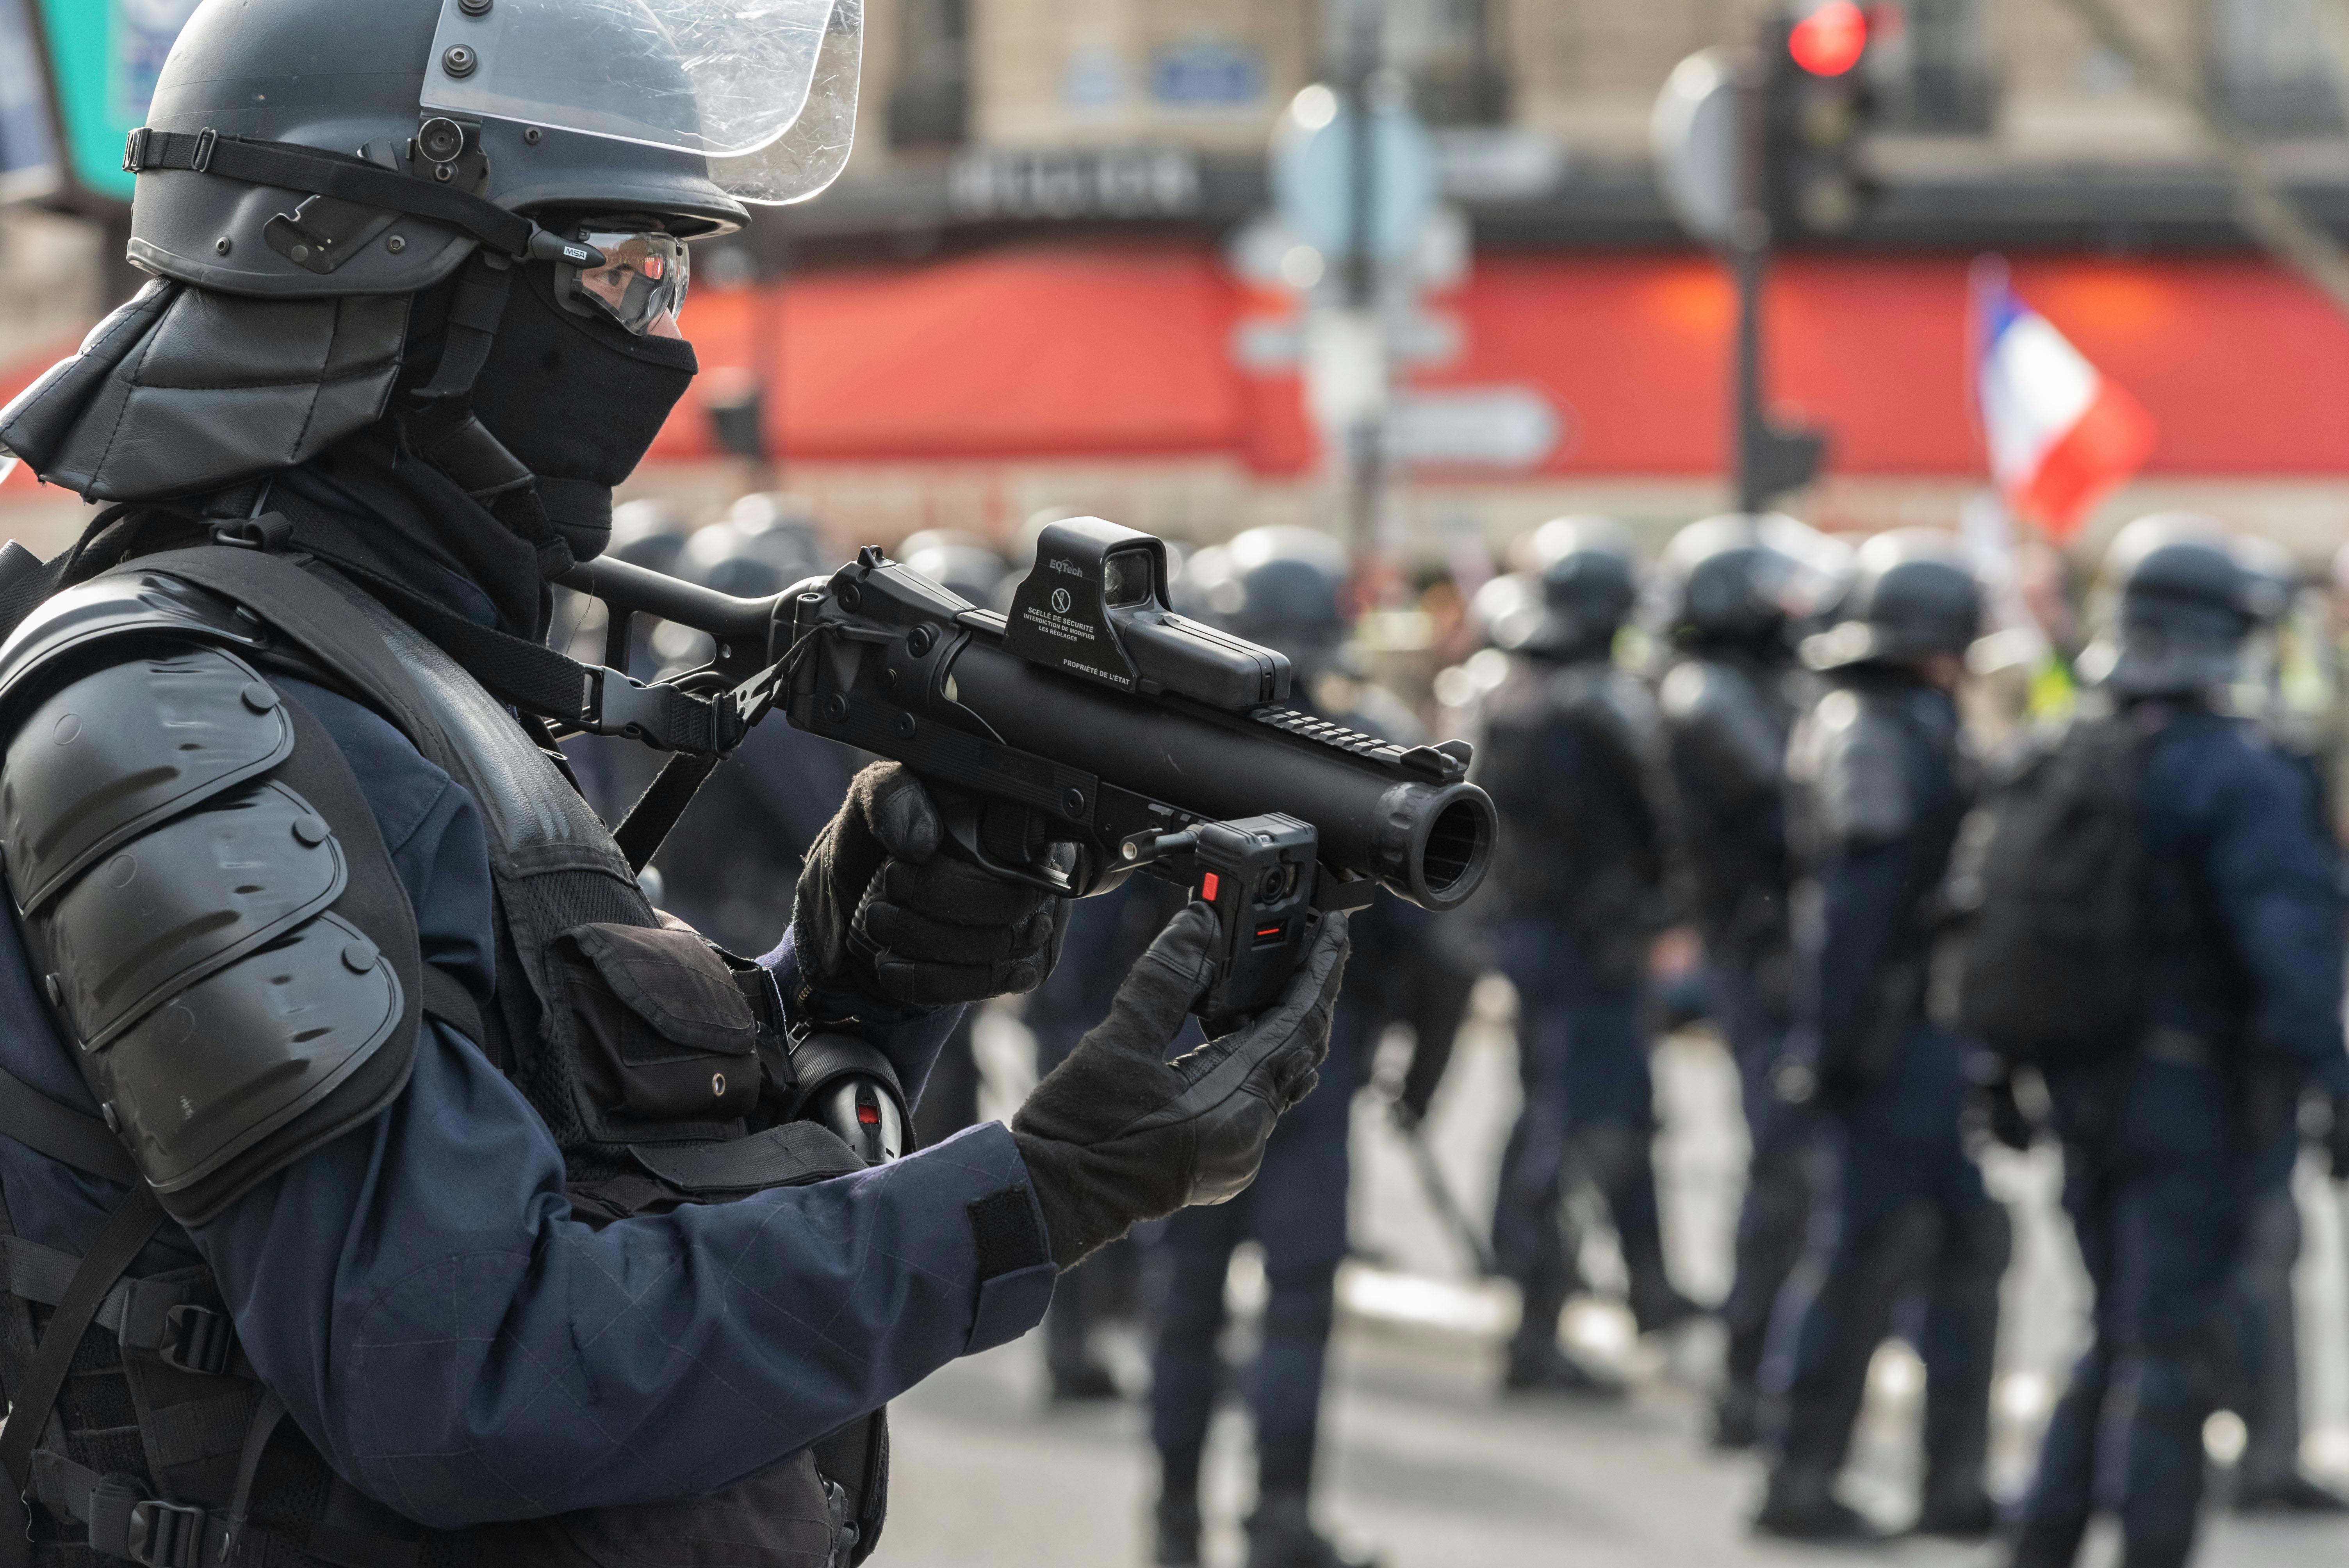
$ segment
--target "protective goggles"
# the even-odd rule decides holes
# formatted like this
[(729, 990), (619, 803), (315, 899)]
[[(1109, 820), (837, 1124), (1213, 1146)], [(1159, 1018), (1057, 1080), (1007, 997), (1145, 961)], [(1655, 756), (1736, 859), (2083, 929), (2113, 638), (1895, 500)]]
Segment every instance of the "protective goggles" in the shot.
[(612, 231), (590, 222), (574, 231), (573, 238), (602, 253), (601, 266), (562, 266), (558, 273), (558, 287), (567, 309), (600, 311), (635, 335), (681, 338), (679, 320), (689, 289), (689, 255), (685, 242), (660, 231)]

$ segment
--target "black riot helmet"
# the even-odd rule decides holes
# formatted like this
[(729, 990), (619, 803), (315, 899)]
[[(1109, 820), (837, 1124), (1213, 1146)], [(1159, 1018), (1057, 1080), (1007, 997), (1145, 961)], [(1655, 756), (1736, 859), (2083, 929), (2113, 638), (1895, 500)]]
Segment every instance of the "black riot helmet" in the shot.
[(989, 607), (1011, 573), (1009, 562), (983, 536), (958, 530), (924, 530), (905, 538), (894, 553), (899, 561), (977, 606)]
[(1848, 551), (1791, 517), (1776, 514), (1726, 514), (1692, 523), (1673, 537), (1658, 565), (1649, 624), (1665, 639), (1685, 647), (1733, 647), (1784, 655), (1803, 626), (1831, 603), (1848, 570)]
[(1176, 585), (1178, 608), (1237, 634), (1286, 653), (1299, 675), (1308, 680), (1338, 664), (1348, 631), (1341, 599), (1351, 566), (1343, 547), (1330, 535), (1290, 524), (1248, 530), (1224, 545), (1201, 551), (1187, 562)]
[(678, 573), (703, 586), (740, 598), (766, 598), (812, 577), (826, 574), (841, 563), (828, 551), (813, 511), (801, 496), (761, 492), (737, 500), (725, 520), (700, 530), (688, 542), (678, 562)]
[(2189, 514), (2157, 514), (2132, 522), (2116, 536), (2106, 556), (2105, 633), (2081, 657), (2082, 676), (2121, 698), (2190, 695), (2232, 680), (2244, 642), (2258, 623), (2282, 614), (2290, 593), (2277, 573), (2257, 569), (2226, 538), (2215, 521)]
[(1937, 531), (1912, 528), (1871, 537), (1856, 554), (1851, 580), (1839, 606), (1837, 624), (1802, 644), (1805, 661), (1821, 671), (1868, 664), (1909, 665), (1936, 654), (1963, 655), (1981, 633), (1983, 604), (1980, 586), (1951, 536)]
[[(554, 531), (589, 554), (609, 529), (610, 485), (639, 459), (695, 369), (690, 350), (673, 339), (690, 271), (684, 241), (740, 227), (750, 203), (798, 200), (823, 188), (846, 157), (861, 49), (862, 0), (773, 0), (751, 8), (703, 0), (202, 0), (160, 71), (148, 119), (125, 149), (138, 179), (129, 257), (159, 280), (0, 417), (0, 443), (47, 479), (103, 500), (193, 497), (307, 461), (393, 413), (403, 446), (548, 552)], [(554, 519), (527, 525), (505, 502), (533, 496)], [(125, 420), (143, 424), (145, 440), (112, 438)]]
[(1604, 655), (1636, 603), (1639, 591), (1637, 569), (1628, 541), (1615, 523), (1602, 518), (1573, 517), (1553, 520), (1533, 532), (1523, 553), (1528, 567), (1526, 591), (1515, 609), (1489, 605), (1481, 628), (1494, 646), (1543, 659), (1573, 660)]

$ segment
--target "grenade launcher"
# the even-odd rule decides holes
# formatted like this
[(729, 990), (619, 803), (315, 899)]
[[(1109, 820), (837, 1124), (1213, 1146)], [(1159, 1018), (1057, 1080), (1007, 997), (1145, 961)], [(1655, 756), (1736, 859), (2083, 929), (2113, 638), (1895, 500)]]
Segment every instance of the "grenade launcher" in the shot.
[[(592, 561), (564, 580), (611, 606), (606, 665), (625, 669), (631, 615), (640, 612), (702, 629), (719, 643), (713, 665), (676, 684), (709, 687), (750, 723), (777, 709), (795, 727), (900, 762), (934, 784), (956, 848), (990, 871), (1073, 898), (1104, 891), (1137, 870), (1187, 887), (1219, 915), (1218, 981), (1195, 1010), (1213, 1020), (1247, 1016), (1276, 1001), (1305, 954), (1316, 912), (1365, 906), (1381, 886), (1432, 911), (1455, 909), (1481, 885), (1497, 827), (1492, 801), (1467, 779), (1468, 745), (1401, 746), (1287, 707), (1292, 676), (1286, 656), (1172, 612), (1164, 542), (1097, 519), (1051, 524), (1008, 615), (977, 607), (872, 547), (827, 579), (812, 579), (771, 600), (734, 599), (617, 562)], [(601, 730), (626, 733), (626, 705), (651, 690), (605, 670)]]

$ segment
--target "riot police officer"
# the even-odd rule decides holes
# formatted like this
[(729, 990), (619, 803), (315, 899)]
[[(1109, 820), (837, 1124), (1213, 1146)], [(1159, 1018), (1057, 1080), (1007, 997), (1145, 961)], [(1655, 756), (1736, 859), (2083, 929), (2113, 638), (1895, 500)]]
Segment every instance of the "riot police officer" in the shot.
[(1756, 1528), (1799, 1540), (1866, 1535), (1870, 1527), (1833, 1494), (1866, 1389), (1868, 1368), (1904, 1295), (1924, 1296), (1919, 1346), (1927, 1372), (1921, 1532), (1979, 1537), (1995, 1522), (1983, 1475), (2001, 1281), (2012, 1245), (2007, 1213), (1990, 1195), (1961, 1135), (1972, 1048), (1926, 1018), (1928, 965), (1940, 918), (1938, 892), (1971, 789), (1953, 697), (1981, 619), (1981, 593), (1946, 536), (1919, 530), (1879, 535), (1862, 547), (1836, 625), (1804, 644), (1805, 660), (1825, 676), (1826, 690), (1799, 723), (1787, 755), (1792, 829), (1808, 907), (1797, 923), (1795, 1014), (1806, 1095), (1821, 1109), (1835, 1163), (1813, 1261), (1783, 1309), (1793, 1339), (1785, 1420)]
[(1811, 1202), (1809, 1112), (1777, 1094), (1774, 1078), (1785, 1059), (1791, 949), (1788, 902), (1792, 874), (1785, 837), (1784, 755), (1807, 678), (1795, 660), (1795, 631), (1838, 584), (1843, 551), (1789, 518), (1727, 516), (1697, 522), (1675, 536), (1660, 563), (1655, 621), (1668, 652), (1658, 686), (1680, 884), (1703, 944), (1712, 1007), (1737, 1068), (1752, 1152), (1736, 1233), (1734, 1281), (1720, 1312), (1728, 1332), (1723, 1386), (1715, 1401), (1713, 1441), (1725, 1448), (1748, 1447), (1759, 1434), (1759, 1381), (1772, 1310), (1803, 1249)]
[[(1261, 1246), (1268, 1291), (1259, 1346), (1244, 1385), (1255, 1428), (1258, 1480), (1256, 1506), (1247, 1521), (1248, 1568), (1334, 1568), (1364, 1563), (1320, 1533), (1309, 1516), (1328, 1341), (1333, 1325), (1336, 1269), (1347, 1252), (1350, 1107), (1365, 1065), (1351, 989), (1340, 1005), (1319, 1087), (1284, 1119), (1267, 1147), (1258, 1182), (1232, 1203), (1175, 1216), (1154, 1238), (1145, 1265), (1156, 1325), (1152, 1359), (1151, 1435), (1160, 1460), (1161, 1490), (1156, 1507), (1156, 1562), (1170, 1568), (1199, 1563), (1199, 1470), (1221, 1377), (1218, 1342), (1226, 1319), (1226, 1283), (1234, 1249), (1251, 1239)], [(1350, 566), (1335, 540), (1300, 527), (1251, 530), (1191, 558), (1177, 586), (1177, 605), (1239, 635), (1278, 648), (1292, 660), (1296, 705), (1305, 707), (1343, 665), (1346, 623), (1340, 598)], [(1390, 899), (1357, 916), (1366, 925), (1380, 920)], [(1333, 714), (1336, 722), (1360, 724), (1353, 715)]]
[[(2246, 1441), (2236, 1467), (2230, 1501), (2238, 1511), (2342, 1512), (2349, 1501), (2308, 1475), (2302, 1466), (2301, 1377), (2293, 1276), (2302, 1251), (2302, 1220), (2289, 1167), (2279, 1167), (2274, 1183), (2257, 1197), (2228, 1295), (2229, 1374), (2224, 1401), (2244, 1422)], [(2332, 646), (2324, 607), (2308, 589), (2291, 552), (2267, 541), (2244, 537), (2231, 545), (2244, 568), (2273, 585), (2273, 612), (2264, 614), (2251, 642), (2259, 654), (2242, 660), (2230, 695), (2274, 752), (2304, 772), (2318, 833), (2330, 840), (2334, 831), (2325, 803), (2333, 797), (2333, 764), (2339, 720), (2337, 651)], [(2313, 1108), (2312, 1122), (2330, 1129), (2330, 1108)]]
[(2120, 759), (2143, 875), (2133, 1035), (2103, 1050), (2077, 1049), (2050, 1057), (2041, 1068), (2065, 1152), (2065, 1200), (2095, 1289), (2094, 1336), (2053, 1416), (2023, 1513), (2014, 1563), (2033, 1568), (2073, 1563), (2093, 1511), (2116, 1511), (2130, 1568), (2167, 1568), (2189, 1558), (2205, 1472), (2201, 1432), (2223, 1373), (2224, 1303), (2261, 1199), (2285, 1184), (2298, 1147), (2293, 1109), (2304, 1087), (2349, 1105), (2349, 1065), (2342, 1033), (2342, 930), (2334, 855), (2308, 777), (2215, 705), (2258, 618), (2274, 611), (2275, 585), (2246, 569), (2205, 519), (2141, 519), (2116, 540), (2106, 568), (2118, 591), (2115, 623), (2080, 663), (2132, 744)]
[(1650, 792), (1658, 738), (1647, 692), (1613, 661), (1612, 647), (1639, 595), (1635, 564), (1618, 531), (1599, 519), (1560, 519), (1536, 532), (1533, 573), (1487, 585), (1480, 618), (1512, 667), (1482, 706), (1478, 769), (1501, 815), (1506, 848), (1485, 905), (1497, 960), (1518, 991), (1522, 1109), (1505, 1151), (1493, 1225), (1495, 1262), (1520, 1288), (1523, 1312), (1504, 1367), (1506, 1389), (1591, 1392), (1603, 1387), (1558, 1347), (1558, 1318), (1577, 1279), (1565, 1202), (1574, 1183), (1586, 1183), (1603, 1202), (1616, 1229), (1630, 1279), (1630, 1304), (1641, 1332), (1668, 1328), (1698, 1310), (1671, 1285), (1666, 1268), (1651, 1147), (1655, 1128), (1642, 1005), (1648, 945), (1661, 924), (1664, 861), (1661, 825)]
[[(15, 1563), (675, 1562), (715, 1537), (766, 1560), (840, 1565), (873, 1551), (885, 1484), (881, 1406), (948, 1359), (1016, 1336), (1040, 1317), (1056, 1274), (1138, 1220), (1232, 1194), (1324, 1047), (1345, 923), (1332, 919), (1285, 1002), (1182, 1069), (1165, 1064), (1210, 940), (1206, 911), (1172, 921), (1102, 1023), (1019, 1114), (878, 1171), (799, 1108), (843, 1060), (857, 1128), (892, 1126), (963, 1002), (1033, 986), (1051, 963), (1056, 917), (1046, 897), (947, 853), (928, 791), (901, 769), (868, 769), (811, 850), (781, 941), (760, 962), (728, 955), (651, 909), (618, 846), (550, 758), (551, 722), (595, 723), (611, 680), (544, 647), (551, 580), (604, 546), (612, 498), (695, 373), (680, 325), (691, 238), (741, 225), (752, 201), (805, 195), (838, 169), (854, 91), (855, 8), (666, 5), (664, 31), (601, 4), (444, 7), (431, 0), (204, 0), (173, 49), (126, 160), (139, 174), (130, 255), (157, 280), (0, 418), (0, 443), (47, 478), (119, 505), (56, 563), (0, 549), (0, 780), (11, 916), (0, 928), (0, 1171), (13, 1266), (0, 1301), (0, 1376), (10, 1396), (0, 1549)], [(673, 746), (716, 753), (730, 713), (676, 690), (638, 721)]]

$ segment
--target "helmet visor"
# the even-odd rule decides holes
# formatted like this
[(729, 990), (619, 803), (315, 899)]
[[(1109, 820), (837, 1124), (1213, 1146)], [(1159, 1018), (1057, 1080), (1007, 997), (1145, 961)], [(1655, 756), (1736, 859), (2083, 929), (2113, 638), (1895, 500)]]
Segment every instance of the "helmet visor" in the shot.
[(572, 237), (601, 252), (605, 263), (595, 267), (559, 266), (557, 284), (569, 308), (599, 311), (637, 336), (682, 337), (679, 321), (689, 285), (689, 255), (685, 242), (663, 232), (616, 232), (591, 222), (576, 230)]
[[(504, 119), (707, 156), (717, 181), (748, 201), (801, 200), (828, 181), (846, 155), (844, 127), (853, 127), (863, 0), (444, 0), (420, 101), (425, 110)], [(775, 151), (806, 120), (819, 146), (791, 155)], [(819, 155), (835, 139), (842, 144), (834, 159)]]

